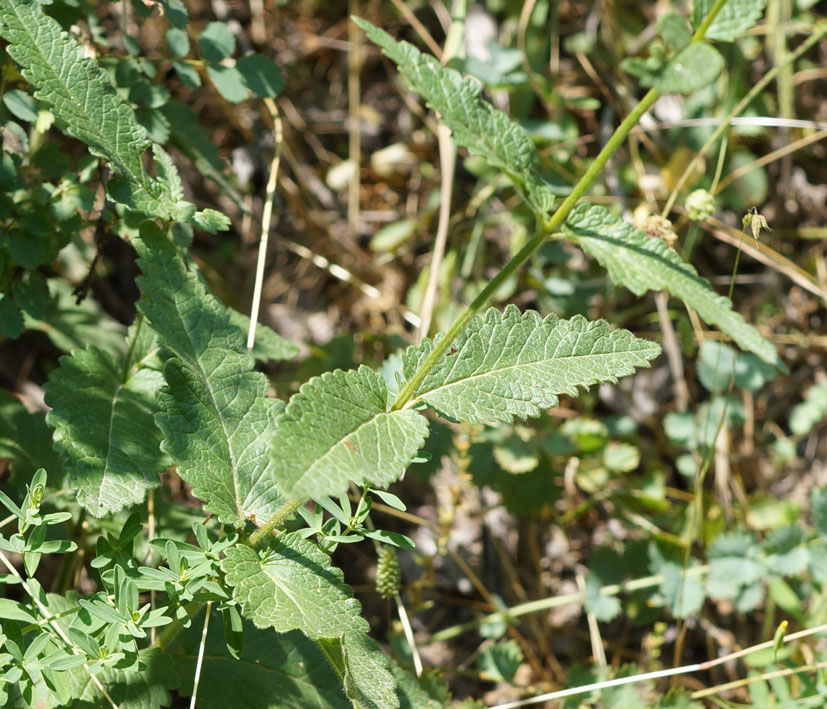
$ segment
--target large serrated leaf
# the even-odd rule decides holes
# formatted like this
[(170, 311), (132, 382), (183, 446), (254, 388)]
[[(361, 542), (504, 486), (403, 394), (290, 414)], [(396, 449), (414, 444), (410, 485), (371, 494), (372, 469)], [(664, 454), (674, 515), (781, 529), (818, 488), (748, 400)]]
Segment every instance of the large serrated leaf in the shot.
[[(705, 37), (709, 39), (724, 41), (733, 41), (754, 26), (763, 13), (768, 0), (727, 0), (706, 32)], [(715, 0), (693, 0), (692, 17), (693, 23), (697, 28), (715, 4)]]
[(345, 493), (350, 483), (366, 483), (383, 488), (400, 477), (423, 443), (428, 431), (428, 423), (420, 414), (412, 410), (388, 412), (386, 383), (380, 375), (363, 365), (357, 370), (328, 372), (305, 383), (289, 401), (285, 410), (277, 419), (271, 446), (271, 454), (276, 464), (276, 473), (279, 484), (286, 494), (299, 498), (333, 496)]
[(272, 539), (262, 555), (246, 545), (237, 545), (228, 549), (222, 564), (227, 583), (233, 587), (233, 597), (240, 603), (243, 615), (260, 628), (273, 628), (281, 633), (299, 629), (310, 638), (337, 638), (350, 631), (367, 632), (369, 623), (360, 616), (361, 608), (352, 591), (344, 582), (341, 570), (331, 565), (330, 558), (313, 543), (295, 534), (283, 534)]
[(610, 276), (615, 283), (626, 287), (637, 295), (642, 295), (648, 290), (664, 290), (681, 299), (698, 313), (703, 320), (716, 325), (744, 349), (752, 352), (765, 361), (786, 372), (786, 367), (780, 359), (774, 346), (732, 309), (731, 300), (715, 292), (708, 280), (703, 278), (661, 239), (651, 237), (597, 204), (581, 203), (571, 212), (563, 229), (563, 234), (578, 244), (608, 269)]
[(442, 121), (451, 128), (454, 140), (474, 154), (481, 156), (488, 164), (505, 172), (523, 194), (535, 212), (546, 219), (553, 206), (553, 195), (537, 171), (537, 159), (533, 144), (524, 129), (481, 97), (482, 87), (476, 80), (464, 77), (457, 71), (442, 66), (434, 57), (424, 54), (407, 42), (395, 40), (382, 30), (362, 19), (353, 19), (397, 66), (401, 72), (432, 109), (439, 113)]
[(355, 709), (390, 709), (399, 707), (399, 699), (396, 693), (396, 682), (390, 671), (390, 662), (377, 643), (367, 634), (350, 631), (340, 640), (345, 668), (344, 682), (345, 690)]
[[(510, 422), (516, 417), (538, 416), (541, 410), (557, 405), (559, 394), (577, 395), (580, 388), (631, 374), (635, 367), (645, 366), (661, 352), (656, 343), (636, 338), (626, 330), (610, 330), (606, 321), (589, 322), (581, 316), (564, 321), (552, 315), (544, 318), (532, 310), (522, 313), (512, 304), (501, 312), (493, 308), (472, 320), (456, 339), (450, 351), (439, 360), (414, 394), (411, 403), (424, 402), (451, 420), (475, 423), (499, 421)], [(411, 378), (440, 341), (439, 337), (407, 349), (403, 356), (403, 375), (406, 380)]]
[[(197, 706), (201, 709), (346, 709), (350, 706), (344, 694), (341, 680), (316, 643), (296, 631), (284, 634), (254, 628), (248, 621), (243, 624), (243, 651), (238, 661), (227, 651), (220, 620), (214, 616), (210, 623), (198, 689)], [(174, 671), (175, 679), (174, 689), (183, 696), (191, 696), (204, 617), (198, 616), (188, 629), (184, 629), (158, 660)]]
[(281, 632), (300, 630), (311, 639), (334, 641), (340, 652), (346, 691), (356, 707), (379, 709), (398, 707), (398, 700), (394, 691), (395, 683), (389, 669), (389, 663), (377, 644), (368, 637), (368, 623), (360, 614), (361, 608), (352, 591), (343, 581), (342, 571), (331, 565), (329, 557), (314, 544), (296, 534), (284, 534), (271, 540), (262, 559), (254, 549), (241, 545), (228, 549), (222, 564), (227, 583), (233, 587), (233, 596), (241, 605), (243, 615), (260, 628), (271, 627)]
[(155, 224), (145, 221), (135, 242), (143, 275), (137, 279), (145, 295), (138, 305), (158, 334), (160, 343), (174, 355), (163, 368), (167, 386), (160, 393), (161, 411), (155, 419), (165, 438), (164, 447), (177, 465), (180, 476), (193, 486), (193, 491), (222, 522), (241, 527), (248, 518), (260, 521), (267, 519), (282, 502), (267, 450), (274, 420), (283, 404), (267, 397), (268, 384), (265, 376), (253, 370), (253, 359), (245, 353), (243, 335), (230, 321), (228, 309), (206, 290), (195, 273), (188, 272), (175, 248)]
[(77, 492), (78, 502), (90, 513), (96, 516), (115, 512), (143, 501), (146, 491), (159, 485), (159, 474), (169, 465), (160, 450), (161, 438), (153, 417), (157, 411), (156, 396), (164, 381), (160, 373), (144, 366), (140, 360), (143, 353), (131, 350), (136, 360), (126, 362), (126, 356), (117, 358), (91, 345), (60, 359), (60, 367), (51, 373), (46, 389), (46, 401), (53, 408), (46, 419), (54, 429), (54, 445), (69, 476), (69, 483)]

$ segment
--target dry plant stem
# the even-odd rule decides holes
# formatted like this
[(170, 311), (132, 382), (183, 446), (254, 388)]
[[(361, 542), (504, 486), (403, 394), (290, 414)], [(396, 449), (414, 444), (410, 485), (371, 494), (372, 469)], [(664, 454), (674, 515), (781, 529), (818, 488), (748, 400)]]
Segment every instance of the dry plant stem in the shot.
[(432, 254), (428, 280), (420, 313), (420, 325), (417, 330), (416, 340), (418, 344), (429, 332), (439, 284), (440, 271), (446, 245), (450, 218), (450, 209), (456, 152), (456, 148), (450, 137), (450, 129), (441, 123), (437, 129), (440, 157), (440, 169), (442, 177), (440, 192), (440, 204), (437, 233)]
[(764, 681), (780, 677), (789, 676), (806, 672), (812, 672), (821, 669), (827, 668), (827, 662), (822, 662), (813, 664), (779, 670), (737, 680), (701, 690), (696, 691), (691, 694), (691, 699), (699, 699), (734, 689), (743, 687), (758, 681)]
[[(353, 167), (353, 175), (348, 186), (348, 228), (351, 239), (355, 240), (358, 234), (358, 227), (360, 207), (360, 190), (361, 186), (360, 175), (361, 151), (360, 108), (361, 104), (360, 91), (360, 53), (361, 31), (354, 22), (348, 22), (348, 31), (349, 48), (348, 55), (348, 100), (349, 116), (348, 127), (349, 149), (349, 160)], [(348, 5), (349, 16), (359, 16), (359, 0), (349, 0)]]
[(667, 292), (662, 291), (655, 294), (655, 299), (659, 320), (663, 334), (663, 346), (665, 351), (673, 382), (673, 391), (678, 411), (685, 412), (689, 403), (689, 391), (685, 378), (680, 347), (671, 321), (669, 317), (667, 308), (668, 296)]
[(669, 197), (661, 213), (662, 217), (667, 218), (673, 207), (680, 191), (688, 178), (696, 168), (697, 164), (711, 147), (726, 130), (731, 120), (748, 106), (776, 76), (783, 66), (796, 60), (818, 42), (827, 31), (827, 24), (815, 29), (812, 35), (793, 52), (787, 55), (783, 64), (777, 65), (766, 74), (738, 103), (728, 114), (722, 118), (717, 128), (696, 154), (695, 158), (686, 167)]
[(392, 0), (393, 4), (400, 13), (410, 25), (414, 28), (418, 35), (425, 43), (437, 59), (441, 61), (442, 57), (442, 50), (425, 26), (421, 23), (410, 8), (401, 0)]
[(734, 171), (720, 181), (714, 193), (717, 194), (727, 187), (730, 183), (755, 169), (784, 157), (810, 144), (827, 138), (827, 129), (818, 132), (795, 141), (779, 149), (765, 155), (746, 165)]
[[(602, 639), (597, 620), (593, 612), (587, 611), (586, 615), (589, 630), (589, 634), (594, 662), (598, 667), (605, 667), (607, 663)], [(576, 577), (578, 588), (581, 592), (585, 594), (586, 590), (585, 580), (582, 574), (578, 573)]]
[[(428, 336), (437, 295), (441, 266), (446, 246), (449, 226), (456, 156), (456, 147), (451, 138), (450, 129), (440, 122), (437, 131), (439, 148), (441, 181), (439, 214), (437, 232), (432, 255), (428, 280), (420, 313), (421, 323), (417, 330), (417, 343)], [(456, 56), (463, 56), (464, 30), (466, 14), (466, 0), (457, 0), (451, 27), (442, 56), (441, 63), (445, 65)]]
[[(73, 644), (69, 638), (51, 615), (49, 611), (31, 590), (16, 568), (8, 559), (4, 553), (0, 550), (0, 559), (12, 575), (16, 577), (20, 585), (31, 598), (45, 619), (47, 619), (47, 623), (66, 645), (76, 656), (85, 654), (77, 647)], [(84, 662), (82, 666), (96, 687), (109, 703), (113, 709), (119, 709), (117, 704), (111, 697), (96, 675), (90, 672), (90, 668), (88, 663)]]
[[(428, 643), (440, 642), (448, 640), (475, 629), (486, 623), (507, 620), (532, 613), (548, 610), (572, 604), (582, 604), (585, 599), (585, 592), (578, 591), (573, 593), (532, 601), (512, 607), (504, 611), (492, 613), (475, 620), (447, 628), (435, 633), (428, 639)], [(607, 596), (614, 596), (624, 592), (628, 592), (652, 587), (661, 584), (665, 578), (661, 575), (655, 575), (619, 584), (608, 585), (600, 588), (600, 595)], [(710, 569), (707, 565), (689, 568), (685, 573), (686, 576), (693, 576), (702, 575)]]
[(274, 153), (270, 168), (263, 210), (261, 235), (256, 270), (253, 298), (250, 315), (250, 324), (247, 343), (248, 351), (252, 350), (255, 342), (255, 332), (259, 314), (264, 277), (264, 273), (269, 237), (269, 233), (272, 216), (272, 207), (275, 195), (283, 134), (281, 119), (275, 102), (269, 98), (264, 98), (263, 102), (271, 116), (274, 126), (273, 130), (275, 143)]
[[(618, 686), (662, 678), (682, 674), (687, 674), (707, 670), (760, 650), (773, 647), (774, 639), (704, 662), (600, 682), (590, 684), (549, 693), (539, 696), (495, 706), (491, 709), (513, 709), (524, 706)], [(812, 628), (785, 636), (782, 641), (783, 644), (818, 633), (827, 631), (827, 623)]]
[(196, 709), (196, 702), (202, 667), (209, 626), (212, 603), (210, 600), (206, 605), (205, 617), (200, 641), (191, 697), (190, 709)]
[(718, 239), (737, 248), (739, 245), (743, 252), (760, 262), (783, 274), (798, 285), (827, 302), (827, 292), (814, 280), (812, 276), (797, 265), (764, 243), (759, 246), (750, 239), (744, 239), (742, 233), (718, 220), (711, 218), (706, 220), (707, 224), (712, 227), (710, 233)]
[(416, 676), (421, 677), (423, 670), (423, 666), (418, 647), (416, 643), (414, 635), (405, 607), (399, 594), (397, 593), (394, 598), (400, 620), (403, 628), (404, 634), (410, 648)]

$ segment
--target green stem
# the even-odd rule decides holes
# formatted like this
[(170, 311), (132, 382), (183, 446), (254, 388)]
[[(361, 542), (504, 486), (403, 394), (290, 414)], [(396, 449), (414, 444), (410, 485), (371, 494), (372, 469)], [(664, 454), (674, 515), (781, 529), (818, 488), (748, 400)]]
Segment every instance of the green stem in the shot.
[(279, 526), (302, 505), (306, 501), (299, 499), (290, 499), (281, 506), (271, 518), (251, 534), (248, 540), (249, 546), (255, 547), (268, 535)]
[(390, 410), (394, 412), (405, 407), (411, 400), (427, 375), (449, 348), (459, 333), (472, 318), (483, 308), (491, 297), (505, 281), (533, 255), (552, 233), (558, 229), (580, 199), (602, 173), (603, 169), (610, 158), (623, 142), (642, 117), (655, 102), (660, 95), (659, 91), (652, 88), (641, 100), (635, 108), (620, 125), (567, 197), (549, 220), (541, 224), (539, 233), (530, 239), (524, 246), (500, 271), (479, 294), (446, 333), (400, 393)]

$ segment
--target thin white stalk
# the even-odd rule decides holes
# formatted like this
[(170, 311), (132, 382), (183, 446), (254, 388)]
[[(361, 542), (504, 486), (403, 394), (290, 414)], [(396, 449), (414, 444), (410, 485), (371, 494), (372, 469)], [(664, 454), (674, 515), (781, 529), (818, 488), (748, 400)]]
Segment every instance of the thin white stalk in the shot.
[(212, 601), (206, 603), (205, 618), (200, 641), (197, 661), (193, 683), (193, 687), (191, 696), (190, 709), (195, 709), (198, 689), (200, 681), (200, 676), (202, 668), (209, 626), (210, 616)]
[[(31, 598), (52, 629), (71, 650), (76, 655), (84, 655), (83, 651), (79, 648), (75, 646), (62, 629), (51, 617), (49, 610), (45, 607), (31, 590), (26, 582), (1, 550), (0, 553), (0, 559), (6, 567), (18, 580), (20, 584), (25, 591)], [(82, 666), (86, 671), (90, 678), (113, 709), (119, 709), (117, 704), (111, 697), (95, 674), (91, 673), (88, 663), (84, 662)]]
[[(773, 647), (776, 640), (770, 640), (705, 662), (688, 665), (599, 682), (589, 684), (548, 693), (534, 697), (498, 705), (491, 709), (514, 709), (525, 706), (618, 686), (662, 678), (682, 674), (686, 674), (709, 669), (761, 650)], [(827, 632), (827, 623), (784, 636), (782, 645), (820, 632)]]
[(406, 610), (399, 593), (395, 594), (395, 601), (399, 617), (402, 624), (405, 637), (411, 650), (416, 677), (421, 677), (423, 670), (423, 665), (413, 632)]
[(248, 334), (247, 347), (248, 351), (252, 350), (255, 342), (255, 332), (259, 314), (264, 276), (264, 270), (269, 239), (269, 234), (272, 217), (272, 209), (276, 188), (283, 132), (281, 119), (275, 102), (269, 98), (264, 98), (263, 101), (271, 115), (274, 125), (273, 133), (275, 142), (274, 153), (270, 168), (262, 216), (261, 235), (260, 239), (253, 296), (250, 315), (250, 324)]

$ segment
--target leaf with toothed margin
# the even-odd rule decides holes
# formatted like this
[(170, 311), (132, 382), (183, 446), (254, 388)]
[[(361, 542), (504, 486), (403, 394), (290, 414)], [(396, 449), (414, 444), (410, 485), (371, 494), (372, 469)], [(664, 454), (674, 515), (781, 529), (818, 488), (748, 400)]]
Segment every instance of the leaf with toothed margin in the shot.
[(59, 367), (51, 373), (46, 388), (46, 401), (52, 408), (46, 420), (54, 429), (54, 446), (69, 477), (69, 485), (77, 491), (77, 500), (91, 515), (98, 516), (113, 513), (142, 502), (146, 492), (160, 484), (159, 473), (168, 468), (169, 462), (160, 450), (161, 436), (153, 418), (158, 409), (156, 397), (164, 381), (161, 373), (151, 368), (153, 356), (157, 350), (154, 335), (144, 321), (130, 330), (130, 347), (127, 353), (115, 356), (92, 345), (61, 358)]
[(241, 606), (242, 614), (260, 628), (273, 628), (281, 633), (299, 629), (308, 637), (317, 641), (343, 677), (347, 694), (356, 707), (375, 709), (399, 707), (389, 660), (374, 641), (368, 636), (369, 624), (361, 615), (361, 606), (353, 596), (352, 589), (344, 583), (342, 571), (331, 565), (329, 557), (314, 544), (296, 534), (283, 534), (268, 541), (268, 546), (260, 552), (242, 544), (229, 548), (222, 563), (227, 583), (233, 587), (233, 597)]
[(239, 527), (249, 518), (261, 524), (283, 503), (274, 475), (274, 467), (267, 454), (267, 441), (283, 403), (267, 397), (268, 383), (264, 375), (253, 370), (254, 359), (246, 354), (243, 334), (231, 323), (228, 309), (206, 290), (195, 272), (188, 272), (175, 247), (154, 223), (145, 221), (135, 242), (143, 275), (137, 279), (144, 296), (138, 305), (157, 332), (161, 345), (173, 355), (164, 366), (165, 386), (159, 395), (160, 411), (155, 419), (164, 437), (163, 447), (177, 465), (179, 475), (193, 486), (193, 493), (205, 502), (206, 509), (216, 514), (221, 521)]
[[(412, 404), (422, 401), (449, 419), (473, 423), (500, 421), (509, 423), (516, 417), (525, 419), (557, 404), (559, 394), (577, 395), (580, 388), (631, 374), (636, 367), (649, 366), (648, 362), (660, 353), (660, 347), (655, 343), (637, 338), (626, 330), (611, 330), (605, 321), (589, 322), (580, 316), (565, 321), (553, 315), (543, 318), (533, 310), (522, 313), (511, 304), (502, 312), (494, 308), (472, 319), (414, 393)], [(403, 355), (403, 375), (405, 381), (409, 380), (429, 356), (442, 336), (408, 348)]]
[(581, 203), (571, 212), (563, 229), (563, 235), (578, 244), (604, 266), (615, 283), (624, 286), (637, 295), (642, 295), (648, 290), (664, 290), (681, 299), (705, 321), (716, 325), (742, 348), (753, 353), (766, 362), (786, 372), (786, 367), (779, 357), (775, 346), (744, 320), (742, 316), (733, 310), (730, 299), (716, 293), (709, 281), (699, 276), (694, 268), (684, 260), (661, 239), (652, 237), (598, 205)]
[[(727, 0), (704, 35), (707, 39), (725, 41), (733, 41), (747, 32), (760, 19), (768, 0)], [(692, 0), (692, 21), (697, 28), (703, 20), (715, 4), (715, 0)]]
[(271, 454), (275, 462), (277, 481), (285, 494), (298, 498), (344, 495), (351, 482), (384, 488), (400, 477), (423, 443), (428, 433), (428, 421), (414, 410), (387, 412), (387, 393), (385, 380), (377, 373), (362, 365), (358, 370), (328, 372), (305, 383), (289, 401), (285, 410), (278, 418), (271, 441)]
[(555, 199), (549, 187), (538, 172), (535, 148), (531, 139), (522, 127), (482, 98), (482, 85), (474, 79), (463, 76), (455, 70), (442, 66), (435, 57), (423, 53), (407, 42), (395, 40), (382, 30), (359, 18), (352, 18), (398, 67), (416, 92), (420, 94), (431, 108), (439, 113), (441, 121), (451, 129), (453, 138), (457, 144), (482, 157), (489, 165), (503, 171), (522, 193), (533, 210), (543, 219), (548, 218)]

